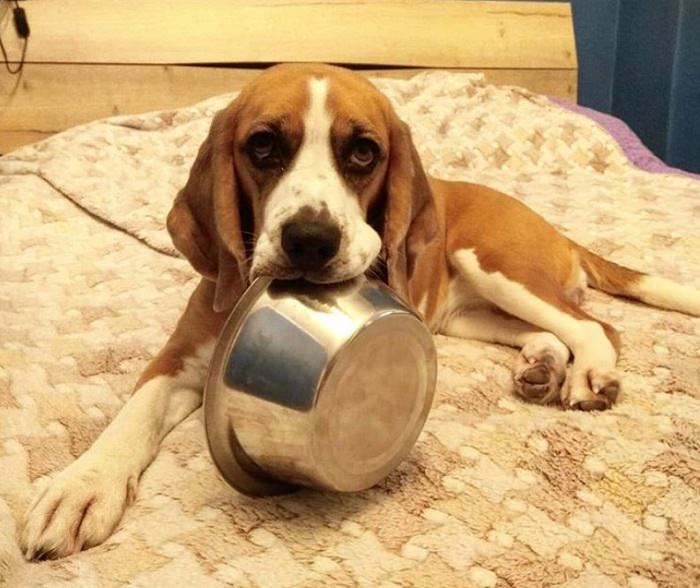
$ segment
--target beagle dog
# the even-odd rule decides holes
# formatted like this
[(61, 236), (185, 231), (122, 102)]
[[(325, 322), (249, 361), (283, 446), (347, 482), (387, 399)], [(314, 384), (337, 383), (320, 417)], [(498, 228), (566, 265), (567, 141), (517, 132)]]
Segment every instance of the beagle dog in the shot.
[(218, 334), (239, 296), (256, 276), (305, 279), (315, 283), (339, 282), (366, 273), (380, 277), (420, 313), (433, 332), (514, 346), (521, 350), (514, 368), (514, 391), (525, 400), (540, 404), (559, 402), (564, 408), (584, 411), (608, 409), (617, 399), (621, 384), (616, 364), (620, 342), (617, 331), (579, 308), (585, 286), (700, 316), (700, 293), (691, 288), (615, 265), (567, 239), (521, 202), (483, 186), (428, 178), (424, 172), (408, 128), (397, 116), (387, 99), (363, 77), (344, 69), (322, 65), (281, 65), (266, 70), (217, 115), (167, 219), (167, 227), (176, 246), (202, 277), (171, 337), (138, 380), (134, 394), (87, 452), (56, 476), (29, 508), (21, 536), (21, 546), (28, 559), (59, 558), (101, 543), (112, 533), (127, 505), (134, 500), (140, 475), (154, 458), (166, 433), (201, 405), (203, 381)]

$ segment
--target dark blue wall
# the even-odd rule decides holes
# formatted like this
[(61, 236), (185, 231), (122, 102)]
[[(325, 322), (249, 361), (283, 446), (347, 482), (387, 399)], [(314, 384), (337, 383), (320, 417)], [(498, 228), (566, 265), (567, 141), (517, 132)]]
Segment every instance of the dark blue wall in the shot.
[(677, 57), (677, 45), (680, 2), (676, 0), (649, 0), (621, 0), (617, 32), (617, 42), (616, 61), (613, 84), (613, 99), (611, 112), (628, 122), (651, 150), (667, 159), (669, 143), (668, 136), (674, 72), (674, 64)]
[(700, 0), (686, 0), (680, 5), (678, 40), (672, 80), (669, 125), (666, 150), (666, 157), (673, 165), (692, 171), (700, 172)]
[(654, 153), (671, 165), (700, 173), (700, 0), (572, 0), (579, 69), (578, 103), (614, 115), (625, 121)]
[(700, 0), (572, 0), (579, 64), (579, 103), (616, 116), (625, 121), (654, 153), (671, 165), (700, 173)]
[(617, 33), (619, 13), (619, 0), (574, 0), (572, 8), (574, 19), (579, 70), (578, 83), (578, 103), (609, 114), (612, 110), (613, 98), (613, 85), (617, 47)]

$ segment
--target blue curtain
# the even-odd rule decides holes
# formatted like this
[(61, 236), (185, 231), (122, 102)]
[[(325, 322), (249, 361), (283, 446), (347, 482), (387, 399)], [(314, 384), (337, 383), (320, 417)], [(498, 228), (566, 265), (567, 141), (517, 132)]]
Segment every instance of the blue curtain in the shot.
[(579, 64), (579, 103), (616, 116), (625, 121), (654, 153), (669, 164), (689, 171), (700, 172), (700, 0), (572, 0)]

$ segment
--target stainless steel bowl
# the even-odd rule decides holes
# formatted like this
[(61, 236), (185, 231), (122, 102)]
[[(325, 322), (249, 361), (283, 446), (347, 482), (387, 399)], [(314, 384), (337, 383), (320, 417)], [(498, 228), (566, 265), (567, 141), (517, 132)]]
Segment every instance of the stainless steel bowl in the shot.
[(300, 282), (256, 280), (241, 298), (224, 328), (211, 362), (204, 398), (205, 427), (211, 455), (224, 478), (239, 491), (251, 495), (281, 493), (299, 485), (342, 491), (354, 491), (371, 487), (393, 470), (408, 454), (423, 427), (432, 402), (436, 375), (436, 354), (432, 336), (422, 321), (382, 284), (361, 278), (341, 284), (322, 286)]

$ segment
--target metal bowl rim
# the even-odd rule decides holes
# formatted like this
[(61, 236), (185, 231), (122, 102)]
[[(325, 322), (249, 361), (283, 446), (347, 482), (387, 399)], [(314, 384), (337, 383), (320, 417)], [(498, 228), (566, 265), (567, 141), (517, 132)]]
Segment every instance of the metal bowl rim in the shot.
[[(210, 389), (216, 386), (224, 357), (228, 355), (233, 344), (243, 324), (243, 319), (251, 306), (258, 300), (261, 293), (272, 282), (271, 278), (262, 277), (257, 279), (248, 287), (231, 312), (218, 339), (210, 364), (203, 393), (203, 408), (205, 435), (209, 452), (217, 469), (224, 479), (240, 492), (247, 495), (267, 495), (288, 492), (294, 487), (284, 482), (275, 480), (271, 477), (265, 477), (246, 468), (237, 457), (238, 451), (254, 464), (258, 465), (241, 445), (232, 427), (228, 439), (236, 446), (230, 449), (230, 455), (234, 467), (243, 478), (238, 479), (229, 474), (219, 461), (221, 451), (216, 451), (213, 445), (207, 415), (207, 408)], [(229, 342), (225, 345), (220, 345), (225, 339)]]

